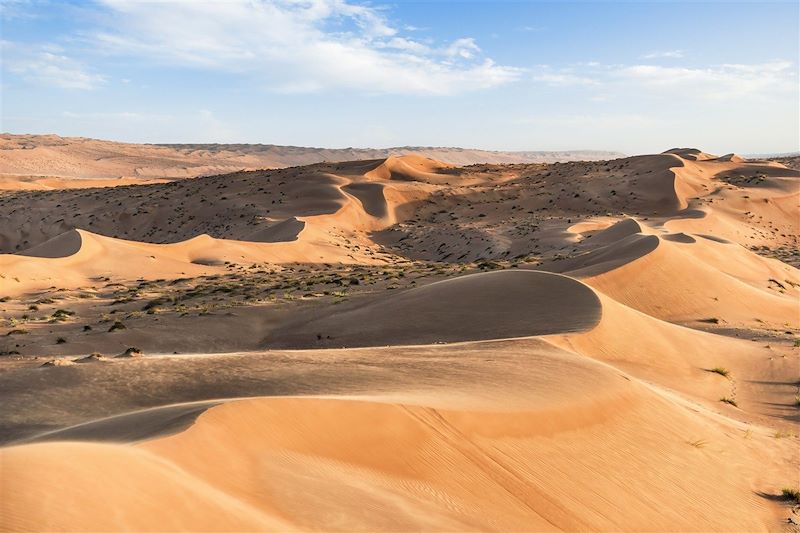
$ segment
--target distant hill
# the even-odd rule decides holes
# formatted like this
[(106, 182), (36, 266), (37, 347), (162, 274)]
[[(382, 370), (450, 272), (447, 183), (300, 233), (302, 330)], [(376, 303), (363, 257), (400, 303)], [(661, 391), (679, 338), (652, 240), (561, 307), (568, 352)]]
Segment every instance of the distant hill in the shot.
[(414, 153), (450, 164), (461, 166), (475, 164), (540, 163), (611, 159), (621, 157), (621, 153), (585, 150), (565, 151), (534, 151), (514, 152), (442, 147), (402, 147), (375, 149), (361, 148), (332, 149), (254, 144), (132, 144), (84, 138), (61, 137), (56, 135), (31, 135), (1, 134), (0, 139), (0, 188), (50, 188), (49, 180), (53, 178), (132, 181), (186, 178), (245, 170), (291, 167), (316, 163), (372, 159), (384, 159), (391, 155), (403, 155)]
[(800, 170), (800, 154), (795, 153), (777, 156), (773, 156), (766, 159), (777, 162), (782, 164), (788, 167), (796, 170)]

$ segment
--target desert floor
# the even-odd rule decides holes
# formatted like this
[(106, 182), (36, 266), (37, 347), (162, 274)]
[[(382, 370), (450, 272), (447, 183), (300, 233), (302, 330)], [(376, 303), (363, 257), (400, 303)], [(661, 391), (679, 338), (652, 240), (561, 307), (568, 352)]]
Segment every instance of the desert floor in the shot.
[[(800, 174), (791, 161), (748, 161), (732, 154), (720, 157), (689, 149), (605, 161), (455, 166), (414, 154), (197, 177), (183, 165), (129, 149), (124, 164), (151, 169), (135, 177), (98, 165), (87, 175), (46, 167), (53, 140), (30, 138), (4, 151), (0, 172), (9, 184), (0, 201), (0, 529), (49, 531), (106, 530), (427, 530), (798, 531), (800, 473)], [(86, 154), (57, 145), (78, 162)], [(19, 172), (27, 164), (43, 177)], [(204, 170), (218, 168), (214, 154)]]

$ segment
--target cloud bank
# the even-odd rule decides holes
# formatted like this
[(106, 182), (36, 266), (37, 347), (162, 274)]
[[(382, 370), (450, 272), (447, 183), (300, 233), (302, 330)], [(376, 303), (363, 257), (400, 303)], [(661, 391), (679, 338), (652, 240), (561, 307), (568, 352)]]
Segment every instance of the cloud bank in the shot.
[(209, 2), (144, 2), (136, 0), (106, 0), (101, 3), (111, 16), (105, 30), (92, 32), (89, 37), (108, 53), (145, 57), (157, 63), (235, 72), (251, 75), (270, 89), (282, 92), (311, 92), (342, 88), (374, 93), (451, 94), (496, 87), (520, 78), (521, 69), (499, 65), (483, 54), (475, 39), (468, 37), (437, 45), (413, 39), (391, 24), (380, 9), (339, 0), (264, 0)]

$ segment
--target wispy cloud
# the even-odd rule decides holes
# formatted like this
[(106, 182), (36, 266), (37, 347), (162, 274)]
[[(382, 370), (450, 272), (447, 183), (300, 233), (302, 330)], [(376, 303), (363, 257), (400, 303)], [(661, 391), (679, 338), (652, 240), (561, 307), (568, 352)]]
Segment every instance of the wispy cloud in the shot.
[(636, 65), (620, 68), (614, 74), (621, 78), (654, 89), (665, 89), (670, 90), (681, 89), (707, 99), (721, 99), (751, 95), (789, 88), (796, 82), (796, 77), (793, 73), (792, 63), (785, 61), (774, 61), (760, 64), (726, 64), (702, 68), (676, 67), (668, 67), (653, 65)]
[(676, 67), (651, 64), (619, 65), (607, 65), (594, 62), (559, 68), (548, 66), (540, 66), (534, 71), (533, 80), (552, 86), (583, 86), (601, 89), (607, 94), (623, 93), (629, 90), (639, 91), (652, 95), (665, 95), (671, 98), (721, 100), (749, 96), (767, 96), (793, 90), (796, 86), (796, 71), (793, 63), (786, 61), (773, 61), (764, 63), (746, 64), (726, 64), (703, 67)]
[(533, 80), (551, 86), (592, 86), (599, 85), (601, 81), (589, 73), (584, 74), (585, 68), (579, 67), (574, 67), (556, 68), (546, 65), (541, 65), (533, 71)]
[(3, 0), (0, 4), (0, 16), (3, 20), (8, 21), (15, 19), (30, 19), (36, 16), (31, 9), (32, 4), (32, 0)]
[(518, 80), (521, 69), (499, 65), (486, 56), (473, 38), (466, 37), (437, 45), (414, 39), (390, 21), (379, 9), (342, 0), (262, 0), (218, 2), (144, 2), (132, 0), (103, 0), (102, 4), (110, 13), (111, 21), (105, 28), (90, 33), (90, 39), (109, 53), (143, 57), (156, 62), (231, 72), (259, 77), (268, 88), (284, 92), (315, 91), (344, 88), (376, 93), (449, 94), (489, 88)]
[(3, 60), (2, 64), (4, 69), (28, 81), (56, 88), (82, 90), (92, 90), (106, 83), (106, 77), (93, 72), (82, 63), (66, 55), (61, 47), (50, 44), (44, 44), (32, 46), (23, 46), (3, 40), (0, 44)]
[(678, 59), (684, 57), (684, 50), (675, 50), (661, 51), (651, 52), (643, 55), (642, 58), (645, 59)]

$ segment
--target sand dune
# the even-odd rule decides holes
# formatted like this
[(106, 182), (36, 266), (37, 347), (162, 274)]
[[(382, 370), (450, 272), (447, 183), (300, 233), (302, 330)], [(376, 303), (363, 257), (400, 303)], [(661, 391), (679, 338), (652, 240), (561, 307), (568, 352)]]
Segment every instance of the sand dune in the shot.
[(706, 153), (696, 148), (674, 148), (663, 152), (669, 154), (674, 154), (684, 159), (696, 161), (703, 161), (717, 159), (714, 155)]
[(585, 253), (556, 263), (553, 270), (582, 278), (588, 284), (618, 301), (655, 317), (674, 322), (709, 321), (733, 325), (761, 323), (778, 328), (798, 328), (798, 299), (800, 295), (800, 271), (779, 261), (759, 256), (734, 243), (706, 236), (681, 233), (663, 233), (653, 228), (643, 227), (630, 218), (592, 235), (591, 245), (600, 245)]
[(296, 217), (292, 217), (264, 229), (257, 230), (247, 236), (244, 240), (254, 242), (285, 242), (298, 240), (300, 234), (305, 228), (305, 222)]
[[(750, 340), (726, 337), (684, 327), (662, 321), (623, 305), (600, 293), (603, 312), (602, 320), (592, 330), (571, 335), (548, 337), (549, 341), (562, 348), (610, 363), (646, 380), (706, 402), (708, 406), (719, 405), (720, 398), (729, 397), (736, 401), (740, 407), (763, 421), (770, 417), (790, 415), (791, 411), (782, 407), (787, 403), (787, 395), (793, 394), (791, 385), (782, 388), (786, 376), (797, 376), (798, 355), (777, 352), (769, 345), (755, 345)], [(720, 379), (719, 375), (710, 371), (716, 368), (725, 368), (733, 379)], [(730, 409), (727, 414), (737, 416), (736, 409)]]
[(439, 182), (446, 179), (446, 175), (440, 173), (452, 167), (434, 159), (426, 158), (414, 154), (400, 157), (395, 156), (391, 156), (384, 160), (374, 169), (364, 175), (369, 178), (384, 180), (418, 181), (425, 182)]
[[(768, 458), (754, 446), (724, 437), (735, 427), (704, 414), (703, 419), (644, 387), (598, 369), (596, 378), (603, 386), (603, 395), (559, 407), (508, 412), (479, 412), (346, 400), (270, 399), (233, 402), (206, 410), (187, 431), (134, 446), (58, 443), (13, 447), (1, 451), (9, 480), (35, 488), (64, 482), (73, 489), (54, 500), (38, 490), (5, 494), (2, 505), (12, 527), (71, 529), (90, 523), (110, 529), (188, 528), (282, 530), (290, 529), (473, 530), (484, 529), (567, 530), (579, 529), (686, 530), (760, 529), (775, 518), (766, 500), (759, 500), (744, 477), (727, 475), (726, 456), (732, 454), (753, 464)], [(80, 503), (99, 491), (105, 495), (102, 509), (90, 509)], [(653, 500), (669, 501), (683, 510), (652, 513)], [(709, 452), (692, 448), (686, 441), (701, 437), (712, 442)], [(153, 518), (167, 511), (170, 518), (156, 523)], [(596, 496), (614, 492), (616, 501)], [(48, 517), (45, 524), (35, 517)]]
[[(59, 185), (27, 174), (100, 178), (124, 168), (135, 168), (132, 178), (157, 177), (176, 181), (132, 186), (6, 192), (0, 200), (0, 288), (0, 399), (0, 530), (326, 530), (439, 530), (785, 531), (798, 521), (798, 508), (781, 499), (782, 488), (796, 486), (800, 323), (799, 172), (772, 161), (749, 161), (732, 153), (719, 157), (689, 148), (609, 161), (457, 167), (478, 152), (368, 153), (361, 160), (334, 162), (343, 152), (256, 146), (141, 146), (72, 139), (5, 136), (0, 162), (37, 189)], [(178, 179), (253, 166), (271, 158), (316, 163), (302, 167)]]
[[(733, 325), (760, 322), (780, 328), (787, 326), (796, 328), (800, 325), (797, 304), (800, 294), (794, 286), (800, 285), (800, 272), (792, 267), (757, 256), (735, 244), (724, 244), (701, 238), (682, 241), (649, 235), (640, 237), (636, 243), (621, 242), (623, 249), (617, 251), (613, 245), (598, 256), (631, 254), (629, 249), (638, 247), (640, 252), (648, 250), (639, 257), (623, 266), (595, 274), (591, 268), (576, 271), (577, 276), (583, 274), (585, 282), (618, 301), (653, 316), (666, 320), (680, 322), (714, 320)], [(787, 289), (781, 290), (768, 280), (775, 280)]]
[[(218, 238), (241, 240), (261, 240), (259, 234), (269, 235), (277, 224), (296, 225), (291, 219), (317, 225), (328, 232), (334, 224), (342, 231), (352, 233), (352, 229), (371, 230), (395, 223), (394, 210), (398, 205), (427, 196), (430, 188), (423, 184), (387, 182), (379, 184), (366, 176), (379, 162), (367, 166), (347, 164), (304, 168), (300, 170), (234, 174), (168, 184), (96, 190), (91, 189), (36, 193), (21, 193), (25, 196), (0, 198), (0, 204), (12, 223), (0, 229), (0, 246), (9, 252), (29, 249), (72, 229), (80, 229), (109, 236), (158, 243), (180, 242), (207, 233)], [(27, 204), (23, 210), (15, 204), (19, 199)], [(401, 165), (405, 158), (397, 158)], [(42, 194), (33, 198), (29, 194)]]
[(347, 347), (392, 345), (425, 344), (520, 337), (576, 331), (592, 327), (599, 320), (601, 312), (598, 299), (589, 288), (572, 279), (554, 274), (517, 270), (510, 270), (464, 276), (409, 290), (389, 298), (340, 306), (331, 314), (289, 322), (272, 332), (264, 341), (272, 347)]
[[(170, 244), (152, 244), (106, 237), (81, 230), (72, 230), (18, 255), (0, 255), (0, 266), (4, 275), (0, 280), (0, 290), (4, 294), (17, 294), (38, 290), (56, 284), (68, 288), (90, 285), (95, 280), (111, 276), (126, 279), (152, 279), (207, 275), (225, 271), (225, 264), (230, 262), (245, 263), (269, 262), (274, 263), (355, 261), (350, 253), (322, 240), (325, 236), (313, 231), (297, 234), (293, 240), (287, 225), (281, 224), (272, 231), (253, 236), (261, 242), (222, 240), (203, 235), (182, 242)], [(359, 261), (368, 263), (372, 260), (368, 257), (360, 257)]]
[(599, 163), (573, 163), (553, 166), (450, 168), (424, 158), (411, 156), (364, 162), (331, 164), (283, 170), (235, 174), (130, 188), (23, 193), (0, 198), (0, 210), (11, 222), (0, 230), (0, 250), (11, 253), (30, 248), (73, 228), (113, 237), (159, 243), (183, 241), (204, 233), (216, 238), (243, 240), (287, 219), (315, 217), (321, 230), (357, 237), (353, 230), (387, 233), (360, 240), (359, 246), (369, 246), (374, 240), (406, 256), (435, 260), (468, 261), (550, 251), (565, 244), (564, 231), (589, 217), (657, 217), (675, 233), (711, 234), (748, 246), (794, 246), (799, 229), (793, 213), (798, 201), (798, 172), (778, 165), (686, 160), (674, 154), (660, 154)]

